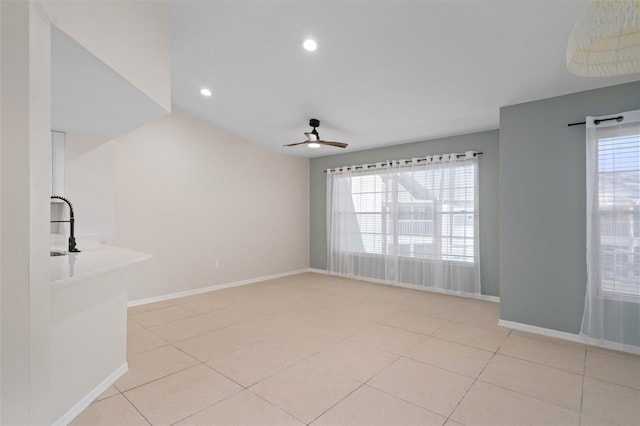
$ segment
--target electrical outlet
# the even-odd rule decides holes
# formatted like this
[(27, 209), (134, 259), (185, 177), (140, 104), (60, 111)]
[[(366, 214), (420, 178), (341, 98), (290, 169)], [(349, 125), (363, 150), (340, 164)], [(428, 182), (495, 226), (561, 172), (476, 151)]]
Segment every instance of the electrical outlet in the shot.
[(216, 269), (220, 268), (220, 260), (216, 260), (215, 263), (215, 267)]

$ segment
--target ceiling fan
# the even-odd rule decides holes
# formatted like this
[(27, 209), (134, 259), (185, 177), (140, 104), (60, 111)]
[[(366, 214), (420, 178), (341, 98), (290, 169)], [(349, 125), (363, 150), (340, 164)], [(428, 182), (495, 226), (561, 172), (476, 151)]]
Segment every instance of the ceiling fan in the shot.
[(309, 124), (313, 129), (312, 131), (303, 133), (307, 136), (307, 140), (302, 142), (285, 145), (282, 146), (294, 146), (298, 145), (307, 144), (311, 148), (318, 148), (322, 145), (326, 145), (333, 146), (341, 148), (345, 148), (349, 145), (347, 143), (326, 141), (320, 139), (319, 135), (316, 128), (320, 126), (320, 121), (317, 119), (310, 119)]

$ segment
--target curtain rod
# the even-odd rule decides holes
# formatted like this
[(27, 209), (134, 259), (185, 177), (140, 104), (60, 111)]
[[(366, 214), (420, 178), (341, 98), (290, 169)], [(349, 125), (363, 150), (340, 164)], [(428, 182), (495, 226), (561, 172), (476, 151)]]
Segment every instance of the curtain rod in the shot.
[[(365, 167), (369, 168), (370, 164), (364, 164), (366, 165), (359, 166), (355, 166), (354, 169), (356, 170), (360, 170), (365, 168)], [(423, 162), (427, 160), (427, 157), (423, 158), (419, 158), (415, 161), (419, 162)], [(440, 157), (441, 160), (445, 154), (438, 154), (434, 155), (429, 157)], [(457, 153), (456, 158), (461, 158), (466, 157), (466, 154), (458, 154)], [(484, 153), (480, 152), (476, 151), (477, 152), (473, 152), (473, 156), (475, 157)], [(327, 173), (327, 170), (334, 170), (342, 167), (336, 167), (334, 168), (330, 168), (326, 170), (323, 171), (323, 173)], [(409, 161), (407, 160), (391, 160), (387, 162), (400, 161)], [(352, 167), (350, 166), (345, 166), (348, 167)]]
[[(595, 119), (594, 122), (595, 125), (599, 125), (601, 122), (608, 121), (616, 120), (616, 121), (620, 122), (625, 118), (622, 116), (616, 116), (618, 117), (614, 117), (603, 119)], [(583, 122), (569, 123), (567, 126), (569, 127), (579, 125), (585, 125), (587, 121)]]

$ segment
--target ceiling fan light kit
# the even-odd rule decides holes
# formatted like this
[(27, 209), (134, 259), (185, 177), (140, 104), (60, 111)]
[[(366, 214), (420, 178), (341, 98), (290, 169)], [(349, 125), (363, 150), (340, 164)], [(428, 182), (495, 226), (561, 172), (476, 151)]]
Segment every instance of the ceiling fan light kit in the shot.
[(345, 149), (348, 145), (347, 143), (326, 141), (321, 139), (317, 130), (320, 125), (320, 120), (312, 118), (309, 122), (309, 126), (313, 127), (312, 131), (304, 133), (307, 138), (308, 139), (302, 142), (284, 145), (282, 146), (288, 147), (300, 145), (305, 144), (310, 148), (320, 148), (321, 145), (325, 145), (337, 147)]
[(311, 39), (306, 39), (303, 43), (303, 48), (307, 51), (312, 52), (316, 50), (317, 48), (317, 44), (315, 40)]
[(591, 77), (614, 76), (640, 72), (640, 0), (594, 0), (589, 5), (584, 15), (580, 17), (574, 26), (569, 38), (567, 49), (567, 69), (578, 76)]

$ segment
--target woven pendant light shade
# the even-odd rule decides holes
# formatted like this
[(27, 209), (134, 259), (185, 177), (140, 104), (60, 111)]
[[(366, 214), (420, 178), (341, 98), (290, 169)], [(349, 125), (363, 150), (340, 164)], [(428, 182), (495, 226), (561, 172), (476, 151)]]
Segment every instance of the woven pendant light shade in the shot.
[(580, 76), (590, 77), (613, 76), (640, 72), (640, 28), (639, 24), (640, 0), (594, 0), (588, 7), (585, 14), (576, 22), (569, 38), (567, 50), (567, 67), (571, 72)]

